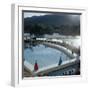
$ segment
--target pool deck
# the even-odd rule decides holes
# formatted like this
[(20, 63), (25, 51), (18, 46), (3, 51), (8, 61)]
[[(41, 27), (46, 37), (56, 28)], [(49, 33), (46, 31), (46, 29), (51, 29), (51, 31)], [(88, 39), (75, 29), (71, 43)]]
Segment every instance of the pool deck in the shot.
[(43, 42), (43, 44), (49, 47), (54, 48), (63, 52), (68, 56), (71, 58), (75, 58), (76, 55), (72, 54), (72, 51), (62, 46), (55, 44), (54, 44), (47, 42)]
[[(30, 67), (32, 66), (31, 64), (28, 66), (26, 64), (24, 64), (24, 67), (25, 67), (25, 73), (24, 74), (25, 77), (42, 76), (44, 75), (54, 71), (60, 70), (64, 68), (66, 68), (72, 65), (80, 63), (80, 57), (79, 58), (74, 58), (74, 59), (69, 60), (62, 63), (61, 65), (58, 65), (58, 64), (54, 64), (47, 67), (42, 68), (36, 71), (34, 71), (35, 70), (31, 71), (31, 68)], [(26, 62), (29, 64), (27, 61), (24, 61)], [(31, 65), (31, 66), (30, 65)], [(30, 67), (29, 67), (30, 66)]]
[(33, 67), (33, 65), (29, 63), (25, 60), (24, 63), (24, 77), (28, 77), (33, 76), (34, 65)]
[(60, 70), (64, 68), (66, 68), (72, 65), (76, 64), (80, 62), (80, 60), (74, 59), (72, 59), (72, 60), (64, 62), (60, 65), (55, 66), (51, 65), (53, 66), (51, 68), (47, 67), (39, 70), (35, 72), (35, 75), (42, 75), (47, 74), (54, 71)]

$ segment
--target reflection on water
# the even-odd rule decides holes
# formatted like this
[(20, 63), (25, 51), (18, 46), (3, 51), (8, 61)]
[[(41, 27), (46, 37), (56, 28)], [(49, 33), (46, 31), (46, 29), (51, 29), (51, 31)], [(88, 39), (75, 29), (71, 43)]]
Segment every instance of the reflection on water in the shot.
[(67, 56), (62, 52), (58, 50), (48, 47), (47, 47), (43, 45), (39, 44), (40, 45), (33, 46), (31, 50), (31, 48), (25, 48), (24, 51), (24, 56), (25, 60), (26, 60), (33, 65), (34, 65), (34, 64), (37, 59), (37, 62), (39, 66), (39, 68), (46, 67), (53, 64), (57, 64), (57, 66), (61, 57), (62, 61), (68, 60), (70, 58)]

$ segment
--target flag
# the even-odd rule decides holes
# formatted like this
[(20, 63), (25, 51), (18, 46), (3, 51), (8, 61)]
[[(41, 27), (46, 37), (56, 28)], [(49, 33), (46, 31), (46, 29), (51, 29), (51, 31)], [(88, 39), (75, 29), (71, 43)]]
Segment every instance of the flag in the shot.
[(38, 70), (38, 66), (37, 61), (35, 61), (34, 70), (35, 71), (37, 71)]

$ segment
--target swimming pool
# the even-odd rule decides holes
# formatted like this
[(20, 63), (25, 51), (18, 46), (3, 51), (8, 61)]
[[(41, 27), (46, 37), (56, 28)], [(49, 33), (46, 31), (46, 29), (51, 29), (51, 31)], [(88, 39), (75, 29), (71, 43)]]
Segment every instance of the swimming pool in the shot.
[(36, 60), (39, 67), (40, 68), (47, 67), (51, 65), (56, 64), (58, 65), (60, 59), (60, 57), (63, 62), (70, 59), (68, 56), (59, 50), (52, 48), (46, 46), (41, 44), (37, 44), (39, 45), (34, 46), (31, 48), (25, 48), (24, 51), (24, 58), (26, 61), (34, 66)]

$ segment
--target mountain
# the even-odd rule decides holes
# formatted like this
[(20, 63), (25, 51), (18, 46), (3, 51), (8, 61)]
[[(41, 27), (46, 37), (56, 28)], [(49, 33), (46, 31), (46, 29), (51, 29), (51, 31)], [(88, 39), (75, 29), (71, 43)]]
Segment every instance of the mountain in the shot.
[[(80, 22), (79, 18), (75, 18), (75, 20), (72, 20), (72, 18), (70, 17), (70, 15), (67, 14), (67, 15), (66, 14), (61, 14), (60, 16), (59, 14), (44, 15), (44, 16), (33, 16), (33, 17), (29, 17), (24, 19), (24, 22), (25, 24), (30, 24), (30, 23), (44, 23), (44, 24), (48, 24), (48, 25), (73, 25), (74, 24), (74, 25), (78, 25)], [(76, 15), (79, 16), (79, 15)], [(74, 16), (72, 15), (72, 16)], [(76, 20), (76, 19), (78, 19)], [(73, 18), (74, 18), (74, 17)]]

